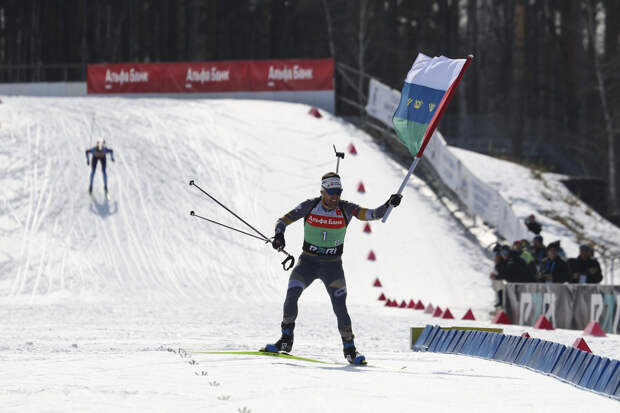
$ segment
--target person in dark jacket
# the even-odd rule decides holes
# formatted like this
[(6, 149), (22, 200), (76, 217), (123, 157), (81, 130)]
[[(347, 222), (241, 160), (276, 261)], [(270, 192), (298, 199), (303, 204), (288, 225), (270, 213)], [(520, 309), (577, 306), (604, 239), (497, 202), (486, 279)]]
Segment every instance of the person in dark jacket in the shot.
[(540, 274), (541, 282), (552, 283), (560, 283), (569, 282), (569, 270), (568, 265), (559, 255), (559, 242), (549, 244), (547, 251), (547, 258), (542, 262)]
[(535, 216), (532, 214), (525, 219), (525, 224), (529, 231), (537, 235), (541, 232), (542, 228), (541, 223), (537, 222)]
[(569, 262), (570, 271), (571, 275), (570, 282), (582, 284), (589, 283), (600, 283), (602, 280), (602, 274), (599, 262), (593, 256), (593, 249), (588, 245), (581, 245), (578, 257), (570, 259)]
[(520, 257), (518, 252), (512, 250), (506, 245), (497, 244), (494, 249), (494, 271), (489, 275), (492, 281), (492, 285), (497, 295), (495, 307), (503, 307), (503, 294), (504, 282), (533, 282), (533, 276), (524, 260)]
[(528, 240), (522, 239), (522, 240), (518, 240), (513, 243), (512, 250), (516, 252), (523, 260), (526, 264), (529, 270), (530, 280), (534, 280), (535, 276), (537, 272), (536, 262), (531, 250)]
[(89, 154), (92, 158), (92, 165), (90, 177), (89, 192), (92, 196), (93, 182), (94, 176), (98, 162), (100, 161), (104, 184), (104, 191), (107, 198), (108, 196), (107, 178), (106, 167), (106, 160), (108, 153), (111, 157), (111, 159), (114, 163), (114, 151), (106, 147), (105, 140), (101, 137), (99, 137), (95, 146), (85, 151), (87, 165), (90, 165)]
[(511, 249), (507, 246), (503, 246), (500, 252), (502, 259), (502, 263), (500, 269), (500, 277), (508, 282), (515, 283), (523, 283), (532, 282), (533, 280), (532, 274), (525, 261), (520, 256), (519, 252)]
[(557, 241), (554, 241), (548, 245), (547, 246), (547, 251), (552, 248), (554, 248), (557, 250), (557, 254), (560, 258), (566, 262), (567, 260), (567, 256), (565, 252), (561, 246), (561, 241), (559, 240), (555, 240)]
[(547, 256), (547, 251), (545, 246), (543, 242), (543, 237), (540, 235), (535, 235), (532, 241), (532, 246), (531, 250), (535, 260), (537, 268), (539, 268), (542, 262)]
[(503, 295), (504, 281), (502, 272), (501, 268), (503, 261), (502, 257), (500, 253), (502, 245), (498, 243), (493, 249), (494, 257), (494, 270), (490, 274), (490, 278), (492, 281), (492, 286), (496, 294), (496, 298), (495, 307), (503, 307)]
[(303, 218), (304, 232), (303, 251), (290, 276), (283, 311), (283, 320), (281, 324), (282, 337), (273, 344), (268, 344), (261, 351), (274, 352), (291, 351), (294, 340), (295, 321), (298, 315), (298, 301), (303, 292), (313, 281), (320, 279), (324, 284), (331, 299), (332, 307), (337, 319), (338, 329), (342, 338), (344, 358), (352, 364), (366, 364), (365, 356), (359, 353), (355, 346), (351, 320), (346, 306), (347, 288), (341, 257), (343, 252), (345, 236), (349, 224), (353, 218), (363, 221), (380, 220), (391, 207), (397, 207), (400, 203), (402, 194), (394, 194), (382, 205), (374, 209), (365, 208), (353, 203), (345, 201), (340, 198), (343, 190), (340, 177), (337, 173), (329, 172), (321, 177), (321, 196), (304, 201), (277, 221), (272, 244), (273, 248), (279, 250), (285, 247), (285, 239), (284, 234), (287, 226)]

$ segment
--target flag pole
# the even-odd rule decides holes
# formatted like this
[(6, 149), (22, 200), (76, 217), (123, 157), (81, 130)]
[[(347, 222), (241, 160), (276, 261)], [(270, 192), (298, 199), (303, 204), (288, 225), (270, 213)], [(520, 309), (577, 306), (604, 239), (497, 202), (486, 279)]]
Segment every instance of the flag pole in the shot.
[[(401, 194), (409, 179), (419, 162), (427, 145), (431, 138), (438, 124), (440, 119), (451, 100), (462, 77), (466, 69), (474, 56), (470, 54), (468, 55), (458, 76), (448, 90), (426, 131), (423, 142), (410, 167), (405, 177), (398, 190), (397, 194)], [(385, 223), (394, 206), (390, 205), (382, 219), (382, 223)]]

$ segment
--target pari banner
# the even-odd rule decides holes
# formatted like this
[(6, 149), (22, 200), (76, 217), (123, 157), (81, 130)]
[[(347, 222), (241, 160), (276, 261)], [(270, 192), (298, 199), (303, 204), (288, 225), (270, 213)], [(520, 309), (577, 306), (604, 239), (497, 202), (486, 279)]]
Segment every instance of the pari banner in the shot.
[(545, 315), (555, 328), (583, 330), (591, 320), (597, 321), (606, 332), (616, 334), (620, 333), (620, 286), (600, 285), (556, 284), (534, 283), (530, 284), (514, 283), (509, 283), (504, 286), (505, 309), (512, 322), (520, 325), (533, 326), (540, 315)]
[(111, 94), (134, 93), (140, 94), (157, 93), (210, 93), (233, 92), (306, 91), (334, 90), (334, 59), (291, 59), (289, 60), (241, 61), (159, 63), (133, 63), (99, 64), (88, 65), (87, 86), (88, 94)]

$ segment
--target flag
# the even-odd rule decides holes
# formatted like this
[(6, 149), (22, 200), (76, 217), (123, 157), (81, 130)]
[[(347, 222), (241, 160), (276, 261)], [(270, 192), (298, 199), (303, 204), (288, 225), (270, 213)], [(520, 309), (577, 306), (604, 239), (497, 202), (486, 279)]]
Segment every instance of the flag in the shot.
[(411, 154), (417, 157), (421, 157), (422, 153), (449, 101), (471, 57), (464, 59), (452, 59), (442, 56), (432, 58), (423, 54), (419, 53), (406, 78), (402, 91), (399, 105), (394, 114), (392, 120), (394, 128), (400, 140), (408, 149)]
[[(420, 160), (423, 153), (465, 70), (474, 56), (470, 55), (465, 59), (450, 59), (443, 56), (431, 58), (423, 54), (419, 53), (408, 74), (402, 91), (399, 104), (393, 116), (392, 121), (395, 130), (400, 140), (414, 157), (413, 161), (397, 193), (401, 194), (407, 182)], [(383, 217), (381, 222), (385, 223), (392, 209), (391, 205)]]

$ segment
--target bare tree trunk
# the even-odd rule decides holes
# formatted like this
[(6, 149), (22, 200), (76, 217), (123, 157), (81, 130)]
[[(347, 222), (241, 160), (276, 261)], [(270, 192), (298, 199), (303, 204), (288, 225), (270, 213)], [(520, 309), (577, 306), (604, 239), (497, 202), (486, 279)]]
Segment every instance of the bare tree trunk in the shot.
[(334, 59), (336, 58), (336, 52), (334, 40), (333, 35), (333, 28), (330, 10), (326, 0), (322, 0), (322, 4), (325, 15), (328, 37), (329, 48), (331, 57)]
[(588, 22), (587, 22), (589, 41), (593, 48), (593, 59), (594, 69), (597, 81), (600, 100), (605, 124), (608, 143), (608, 148), (609, 184), (609, 195), (608, 210), (610, 214), (615, 216), (618, 212), (617, 208), (616, 179), (615, 151), (613, 123), (607, 102), (606, 90), (604, 80), (601, 69), (598, 54), (595, 48), (594, 21), (594, 17), (591, 2), (586, 2), (587, 8)]
[[(334, 91), (336, 96), (338, 96), (338, 84), (336, 80), (337, 78), (336, 55), (336, 51), (333, 32), (333, 25), (332, 21), (331, 14), (327, 0), (322, 0), (322, 7), (324, 11), (327, 29), (328, 39), (328, 43), (330, 55), (334, 61)], [(335, 102), (334, 108), (337, 114), (339, 112), (339, 99), (335, 98)]]
[(186, 34), (186, 28), (185, 24), (186, 20), (186, 1), (184, 0), (177, 1), (176, 14), (177, 31), (176, 36), (176, 58), (178, 59), (187, 60)]
[[(477, 65), (473, 64), (469, 69), (466, 84), (467, 85), (466, 92), (468, 111), (472, 118), (471, 129), (474, 135), (478, 135), (477, 121), (479, 114), (479, 81)], [(478, 5), (477, 0), (468, 0), (467, 7), (467, 34), (469, 49), (465, 53), (477, 53), (478, 49)]]
[[(368, 0), (360, 0), (359, 20), (358, 41), (358, 67), (360, 72), (358, 76), (358, 85), (357, 89), (358, 98), (358, 102), (361, 106), (365, 106), (364, 96), (363, 92), (365, 68), (365, 59), (367, 43), (368, 6)], [(360, 118), (363, 118), (365, 114), (365, 110), (360, 107)]]
[(82, 25), (81, 30), (81, 45), (80, 62), (82, 65), (81, 71), (82, 75), (82, 79), (85, 80), (87, 75), (86, 70), (86, 65), (88, 61), (87, 36), (88, 31), (87, 18), (87, 6), (85, 2), (80, 2), (81, 21)]
[(30, 43), (29, 47), (30, 51), (30, 62), (32, 65), (36, 65), (31, 76), (30, 81), (41, 81), (40, 75), (41, 75), (39, 66), (40, 62), (37, 44), (37, 40), (40, 36), (38, 28), (39, 28), (38, 15), (38, 8), (39, 4), (35, 2), (32, 5), (30, 17)]
[(517, 0), (515, 4), (515, 10), (514, 21), (515, 25), (514, 40), (513, 82), (510, 105), (513, 109), (511, 114), (512, 118), (512, 154), (519, 160), (522, 156), (522, 149), (524, 130), (525, 117), (524, 104), (524, 70), (525, 64), (524, 60), (525, 54), (525, 3), (521, 0)]
[(213, 0), (209, 0), (207, 3), (206, 18), (206, 27), (205, 50), (204, 54), (206, 59), (212, 60), (217, 58), (217, 1)]
[(110, 61), (115, 61), (114, 55), (112, 47), (112, 35), (111, 31), (112, 27), (112, 18), (111, 3), (107, 3), (105, 11), (105, 22), (106, 26), (105, 39), (105, 60)]

